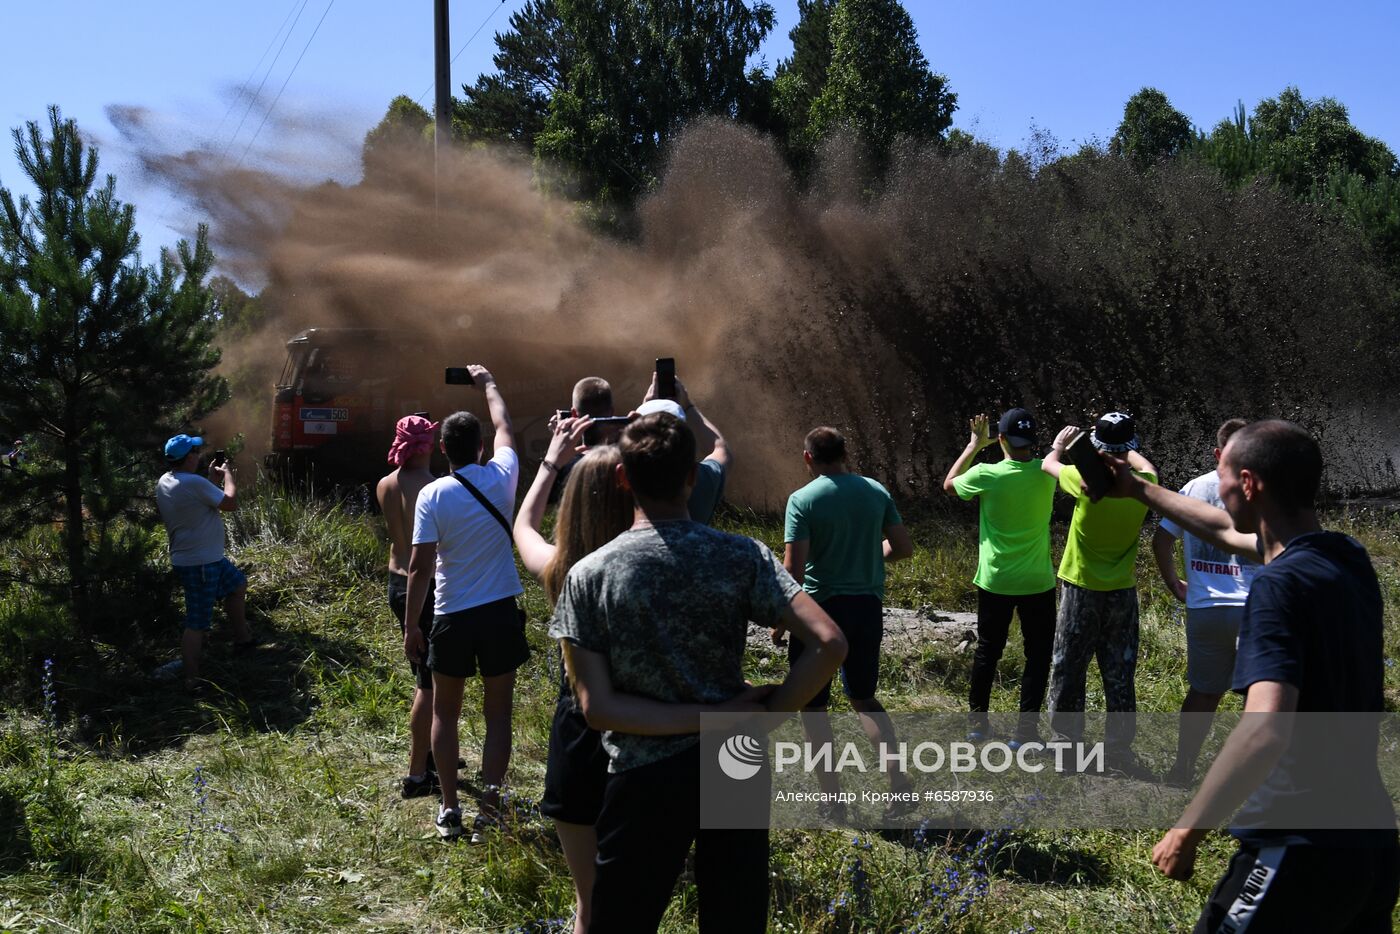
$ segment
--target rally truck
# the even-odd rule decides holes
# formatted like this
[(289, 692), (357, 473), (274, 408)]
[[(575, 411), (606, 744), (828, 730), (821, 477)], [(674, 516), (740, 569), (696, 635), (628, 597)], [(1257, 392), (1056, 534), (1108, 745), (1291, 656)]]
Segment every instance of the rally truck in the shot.
[[(483, 395), (473, 387), (444, 384), (444, 367), (476, 363), (486, 365), (497, 378), (508, 407), (521, 455), (538, 461), (548, 445), (548, 416), (569, 405), (573, 380), (587, 373), (570, 373), (572, 360), (589, 367), (624, 366), (621, 360), (607, 361), (607, 352), (520, 340), (467, 338), (451, 341), (401, 329), (312, 327), (286, 341), (287, 357), (274, 389), (269, 453), (264, 457), (264, 468), (280, 479), (335, 487), (373, 482), (393, 468), (385, 461), (399, 417), (425, 411), (436, 422), (457, 409), (471, 410), (482, 420), (486, 441), (490, 441), (490, 422)], [(634, 378), (625, 386), (628, 396), (617, 399), (622, 412), (640, 380)], [(433, 472), (446, 474), (446, 462), (437, 453)]]

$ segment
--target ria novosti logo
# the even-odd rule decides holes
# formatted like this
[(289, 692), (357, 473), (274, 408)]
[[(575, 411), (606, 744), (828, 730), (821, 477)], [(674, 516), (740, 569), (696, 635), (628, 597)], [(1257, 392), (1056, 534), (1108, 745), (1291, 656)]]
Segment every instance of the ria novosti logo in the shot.
[(756, 739), (746, 734), (737, 734), (727, 739), (721, 746), (718, 752), (718, 761), (721, 769), (728, 778), (740, 781), (750, 779), (758, 773), (766, 762), (766, 747)]

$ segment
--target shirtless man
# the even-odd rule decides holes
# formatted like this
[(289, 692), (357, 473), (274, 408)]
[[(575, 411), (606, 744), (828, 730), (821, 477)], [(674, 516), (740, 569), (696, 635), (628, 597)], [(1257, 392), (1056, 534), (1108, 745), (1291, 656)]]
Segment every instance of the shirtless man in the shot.
[[(395, 440), (388, 453), (388, 462), (397, 468), (380, 480), (376, 490), (377, 499), (386, 522), (391, 545), (388, 566), (388, 602), (403, 634), (414, 514), (419, 492), (435, 479), (429, 468), (438, 424), (418, 415), (401, 418), (397, 423)], [(429, 795), (438, 788), (438, 776), (431, 758), (429, 739), (432, 716), (432, 674), (425, 662), (411, 662), (416, 684), (410, 716), (410, 748), (408, 773), (402, 780), (401, 795), (406, 799)], [(427, 599), (417, 624), (426, 638), (433, 621), (433, 600)]]

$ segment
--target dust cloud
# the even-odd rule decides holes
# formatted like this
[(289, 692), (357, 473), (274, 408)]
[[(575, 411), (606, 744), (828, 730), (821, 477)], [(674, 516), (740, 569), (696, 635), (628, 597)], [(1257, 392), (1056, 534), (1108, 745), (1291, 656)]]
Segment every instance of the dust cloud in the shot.
[[(441, 366), (480, 363), (493, 369), (517, 425), (539, 445), (543, 422), (582, 375), (601, 375), (614, 383), (620, 411), (641, 401), (655, 357), (672, 356), (693, 398), (726, 434), (737, 456), (729, 498), (761, 508), (779, 508), (787, 492), (804, 482), (800, 442), (811, 426), (834, 424), (850, 437), (856, 466), (909, 497), (931, 499), (965, 439), (966, 418), (1024, 401), (1039, 410), (1046, 444), (1061, 420), (1081, 423), (1095, 411), (1121, 405), (1148, 417), (1143, 433), (1175, 448), (1174, 481), (1201, 466), (1214, 425), (1228, 416), (1297, 415), (1297, 397), (1259, 385), (1255, 371), (1226, 372), (1218, 388), (1177, 381), (1150, 345), (1154, 334), (1125, 330), (1116, 358), (1141, 357), (1144, 367), (1132, 377), (1067, 370), (1086, 342), (1054, 304), (1102, 307), (1109, 299), (1090, 295), (1110, 273), (1088, 268), (1068, 244), (1103, 239), (1103, 218), (1068, 231), (1030, 196), (1018, 203), (1012, 173), (925, 149), (898, 153), (886, 184), (872, 193), (853, 144), (830, 141), (808, 186), (799, 189), (771, 139), (727, 120), (697, 122), (674, 142), (658, 188), (640, 202), (632, 238), (601, 234), (525, 155), (492, 146), (454, 151), (436, 180), (431, 149), (415, 141), (379, 151), (372, 171), (354, 184), (306, 182), (305, 166), (234, 168), (207, 152), (140, 147), (144, 170), (182, 195), (194, 218), (207, 219), (222, 269), (260, 294), (269, 315), (260, 331), (225, 349), (224, 371), (238, 374), (239, 396), (225, 417), (257, 447), (269, 437), (269, 402), (289, 337), (308, 327), (394, 328), (411, 337), (396, 363), (407, 382), (441, 374)], [(1215, 331), (1198, 322), (1184, 360), (1248, 325), (1217, 310)], [(1205, 206), (1181, 209), (1210, 217), (1209, 186), (1180, 181)], [(1365, 391), (1350, 386), (1337, 397), (1351, 411), (1367, 405)], [(484, 415), (479, 394), (463, 389), (459, 403)], [(122, 133), (134, 141), (140, 121), (130, 114)], [(1372, 458), (1357, 470), (1386, 473)], [(1220, 237), (1240, 236), (1223, 224)]]

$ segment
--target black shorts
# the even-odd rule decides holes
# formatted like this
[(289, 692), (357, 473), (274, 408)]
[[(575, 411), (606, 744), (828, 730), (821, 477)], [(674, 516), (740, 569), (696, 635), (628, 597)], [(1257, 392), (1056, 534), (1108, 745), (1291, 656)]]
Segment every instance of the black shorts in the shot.
[(1310, 934), (1390, 934), (1391, 916), (1400, 888), (1400, 850), (1393, 846), (1381, 848), (1353, 848), (1301, 845), (1256, 848), (1242, 843), (1211, 895), (1194, 929), (1195, 934), (1306, 932)]
[[(874, 698), (878, 681), (880, 648), (883, 634), (882, 599), (873, 595), (838, 595), (818, 604), (835, 622), (847, 640), (848, 652), (840, 671), (845, 695), (852, 700), (868, 700)], [(831, 687), (829, 683), (805, 706), (809, 709), (828, 707)], [(804, 648), (798, 637), (790, 636), (788, 642), (789, 665), (801, 657)]]
[(525, 635), (524, 620), (513, 596), (445, 615), (435, 615), (429, 635), (427, 664), (432, 671), (451, 677), (469, 677), (479, 672), (484, 677), (493, 677), (516, 671), (529, 657), (529, 646)]
[(561, 696), (557, 702), (550, 733), (544, 791), (540, 806), (541, 813), (550, 818), (571, 824), (594, 825), (601, 811), (608, 780), (609, 757), (602, 745), (601, 733), (588, 727), (586, 721), (569, 696)]
[[(405, 631), (406, 602), (408, 582), (408, 576), (389, 571), (388, 590), (388, 604), (400, 627), (401, 637)], [(433, 619), (433, 588), (431, 584), (419, 620), (419, 627), (426, 641), (430, 632)], [(423, 690), (432, 691), (432, 681), (431, 670), (427, 664), (410, 662), (416, 685)]]

